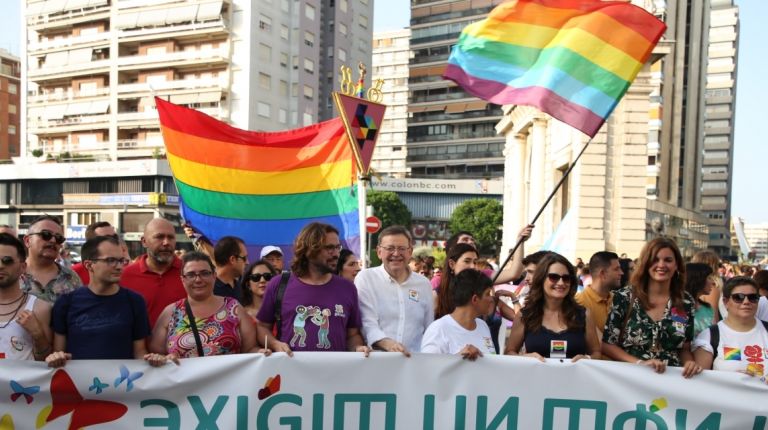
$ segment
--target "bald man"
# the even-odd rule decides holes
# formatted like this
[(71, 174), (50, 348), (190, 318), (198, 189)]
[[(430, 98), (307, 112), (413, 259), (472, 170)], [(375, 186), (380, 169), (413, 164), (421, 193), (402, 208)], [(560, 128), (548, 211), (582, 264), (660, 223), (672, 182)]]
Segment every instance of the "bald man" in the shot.
[(163, 309), (168, 305), (187, 297), (181, 281), (181, 260), (175, 255), (176, 239), (176, 233), (173, 225), (168, 221), (162, 218), (154, 218), (146, 226), (141, 241), (146, 250), (146, 254), (142, 255), (133, 263), (124, 268), (120, 281), (120, 285), (141, 294), (146, 303), (151, 327), (153, 327)]

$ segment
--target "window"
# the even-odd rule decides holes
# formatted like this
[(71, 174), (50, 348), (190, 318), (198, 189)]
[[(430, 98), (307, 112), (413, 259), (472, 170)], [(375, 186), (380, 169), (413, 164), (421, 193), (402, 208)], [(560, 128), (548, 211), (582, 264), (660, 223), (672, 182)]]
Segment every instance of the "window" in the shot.
[(16, 114), (17, 112), (17, 106), (14, 104), (9, 104), (8, 107), (8, 113), (11, 114)]
[(298, 97), (298, 84), (296, 83), (292, 83), (291, 86), (291, 96), (294, 97)]
[(288, 40), (289, 36), (289, 29), (287, 26), (283, 25), (281, 25), (281, 27), (280, 34), (282, 39), (287, 40)]
[(306, 31), (305, 30), (304, 41), (305, 45), (310, 46), (308, 47), (313, 47), (315, 43), (315, 37), (313, 33)]
[(8, 125), (8, 134), (13, 135), (17, 134), (16, 133), (16, 126), (14, 125)]
[(279, 108), (279, 122), (285, 124), (287, 121), (287, 112), (286, 110), (281, 108), (280, 110)]
[(340, 0), (339, 3), (339, 7), (342, 12), (347, 12), (348, 8), (348, 0)]
[(9, 83), (8, 86), (8, 92), (11, 94), (16, 94), (18, 93), (18, 89), (17, 85), (13, 83)]
[(264, 117), (269, 118), (271, 109), (270, 105), (266, 103), (260, 102), (258, 102), (257, 107), (257, 111), (258, 115)]
[(304, 68), (307, 73), (313, 74), (314, 72), (314, 62), (311, 60), (307, 58), (304, 58)]
[(280, 55), (280, 66), (285, 67), (287, 68), (288, 64), (288, 54), (283, 52), (281, 52)]
[(289, 1), (291, 0), (281, 0), (281, 10), (285, 12), (289, 12), (290, 10), (290, 5)]
[(259, 19), (259, 27), (260, 29), (268, 32), (271, 31), (272, 25), (272, 19), (262, 14)]
[(271, 53), (272, 51), (270, 46), (262, 43), (260, 43), (259, 46), (259, 60), (268, 62), (271, 61)]
[(288, 82), (284, 80), (280, 80), (279, 85), (279, 92), (280, 96), (288, 97)]
[(338, 57), (339, 61), (344, 62), (346, 62), (346, 51), (343, 49), (339, 48), (338, 51)]
[(363, 15), (359, 15), (359, 19), (358, 22), (359, 26), (365, 29), (367, 29), (369, 24), (368, 19), (369, 18)]
[(313, 115), (309, 113), (304, 113), (303, 116), (303, 125), (306, 126), (312, 125), (313, 121)]
[(316, 11), (314, 7), (308, 4), (306, 4), (305, 9), (305, 15), (307, 19), (315, 21)]
[(271, 76), (267, 74), (261, 73), (259, 73), (259, 85), (262, 89), (269, 90), (271, 89)]
[(294, 70), (297, 70), (298, 68), (299, 61), (299, 57), (297, 56), (293, 56), (292, 59), (292, 66)]
[(342, 23), (339, 23), (339, 32), (344, 35), (347, 35), (348, 30), (346, 25)]
[(304, 85), (304, 91), (303, 91), (305, 99), (312, 100), (314, 97), (314, 90), (311, 86), (307, 85)]

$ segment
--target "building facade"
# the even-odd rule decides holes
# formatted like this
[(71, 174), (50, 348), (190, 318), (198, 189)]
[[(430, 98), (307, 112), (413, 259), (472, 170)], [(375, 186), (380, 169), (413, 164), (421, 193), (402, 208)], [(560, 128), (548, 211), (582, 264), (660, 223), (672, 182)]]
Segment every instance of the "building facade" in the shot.
[(139, 0), (119, 1), (60, 2), (27, 0), (24, 4), (26, 46), (21, 58), (27, 78), (23, 92), (27, 102), (27, 136), (22, 143), (25, 154), (62, 159), (117, 159), (146, 157), (162, 153), (163, 146), (152, 98), (153, 94), (200, 110), (243, 129), (278, 130), (308, 125), (333, 116), (329, 93), (338, 86), (338, 66), (347, 63), (370, 63), (372, 2), (368, 0), (344, 0), (327, 4), (315, 0), (256, 2), (241, 0), (194, 0), (178, 3)]
[(706, 85), (703, 153), (702, 190), (701, 209), (709, 220), (710, 240), (709, 246), (721, 255), (735, 254), (732, 246), (730, 223), (731, 215), (730, 199), (732, 186), (737, 70), (739, 22), (738, 7), (734, 5), (732, 0), (710, 0), (711, 4)]
[(451, 81), (444, 80), (441, 76), (450, 54), (451, 46), (455, 44), (463, 28), (470, 23), (484, 18), (501, 0), (480, 0), (458, 1), (416, 0), (411, 2), (411, 53), (409, 87), (408, 155), (407, 162), (412, 177), (437, 178), (473, 178), (500, 177), (504, 175), (504, 138), (496, 134), (495, 126), (502, 114), (500, 107), (472, 97)]
[(20, 152), (20, 136), (21, 132), (20, 121), (20, 113), (21, 109), (20, 100), (20, 59), (4, 50), (0, 50), (0, 160), (8, 160), (12, 157), (18, 156)]
[(384, 80), (382, 103), (388, 106), (381, 126), (371, 164), (373, 171), (378, 175), (401, 178), (406, 177), (409, 171), (406, 165), (407, 148), (408, 98), (408, 85), (410, 52), (409, 47), (410, 29), (395, 30), (374, 34), (372, 66), (372, 80), (380, 79)]

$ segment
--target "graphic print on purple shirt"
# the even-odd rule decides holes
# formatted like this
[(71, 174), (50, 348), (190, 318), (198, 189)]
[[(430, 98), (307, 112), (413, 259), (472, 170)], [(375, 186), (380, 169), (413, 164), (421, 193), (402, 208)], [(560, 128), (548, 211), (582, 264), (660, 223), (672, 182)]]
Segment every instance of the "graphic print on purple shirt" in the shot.
[[(293, 351), (347, 351), (347, 329), (362, 327), (356, 287), (349, 281), (334, 274), (328, 283), (321, 285), (309, 285), (298, 279), (295, 275), (291, 275), (286, 288), (281, 309), (282, 327), (280, 341), (288, 343)], [(259, 321), (265, 323), (274, 323), (276, 289), (281, 277), (274, 277), (267, 286), (262, 306), (256, 316)]]

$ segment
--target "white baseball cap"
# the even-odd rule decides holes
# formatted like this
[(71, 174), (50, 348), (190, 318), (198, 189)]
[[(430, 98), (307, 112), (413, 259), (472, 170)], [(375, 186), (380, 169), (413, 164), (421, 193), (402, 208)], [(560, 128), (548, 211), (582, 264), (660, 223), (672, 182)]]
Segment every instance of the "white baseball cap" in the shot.
[(279, 247), (270, 245), (262, 248), (260, 254), (260, 259), (264, 259), (265, 257), (271, 253), (276, 252), (280, 254), (282, 257), (283, 253), (282, 251)]

